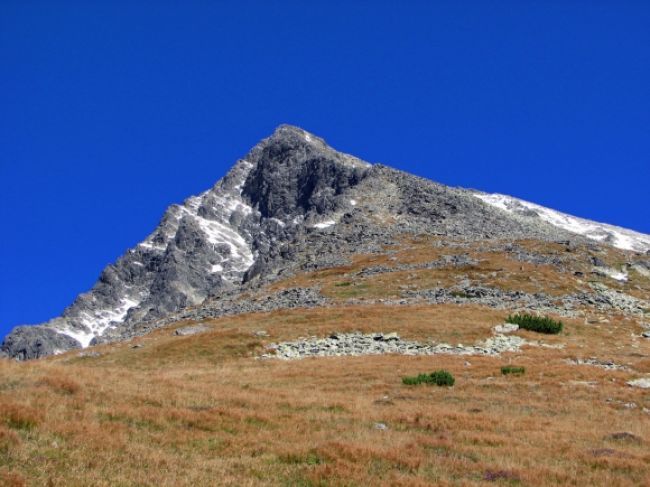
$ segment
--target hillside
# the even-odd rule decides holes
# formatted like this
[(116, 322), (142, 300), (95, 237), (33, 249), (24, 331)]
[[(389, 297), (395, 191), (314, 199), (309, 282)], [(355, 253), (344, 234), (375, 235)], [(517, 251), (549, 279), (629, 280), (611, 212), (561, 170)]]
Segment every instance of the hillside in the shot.
[[(590, 248), (532, 241), (492, 242), (492, 251), (480, 243), (423, 238), (406, 240), (381, 252), (356, 256), (349, 265), (296, 274), (267, 286), (261, 294), (274, 295), (304, 285), (321, 288), (327, 306), (239, 314), (201, 321), (206, 330), (184, 337), (173, 332), (194, 325), (183, 320), (131, 341), (108, 344), (25, 363), (3, 361), (0, 386), (2, 479), (13, 485), (123, 485), (478, 485), (488, 481), (526, 485), (642, 485), (650, 480), (650, 401), (647, 391), (626, 383), (650, 375), (650, 340), (641, 337), (644, 309), (617, 307), (596, 298), (588, 289), (649, 299), (650, 279), (633, 271), (625, 283), (594, 273), (588, 279), (565, 271), (569, 263), (589, 269)], [(566, 326), (560, 335), (542, 335), (527, 331), (514, 332), (530, 344), (496, 356), (444, 354), (428, 356), (389, 355), (309, 358), (300, 360), (258, 359), (273, 352), (269, 344), (347, 332), (397, 332), (402, 340), (469, 345), (488, 339), (510, 310), (488, 297), (474, 299), (459, 293), (433, 305), (427, 296), (416, 302), (398, 303), (401, 294), (428, 296), (431, 286), (470, 281), (474, 287), (518, 293), (526, 301), (543, 290), (552, 303), (568, 293), (591, 295), (560, 317)], [(454, 388), (401, 385), (402, 377), (441, 368), (451, 371), (457, 379)], [(612, 248), (597, 255), (612, 266), (627, 254)], [(525, 366), (523, 376), (502, 376), (499, 367), (510, 364)], [(458, 264), (442, 255), (462, 255), (468, 263)], [(505, 253), (502, 244), (517, 250)]]
[[(583, 220), (509, 197), (451, 188), (335, 151), (318, 138), (295, 127), (284, 126), (252, 149), (213, 189), (168, 209), (156, 231), (104, 271), (98, 283), (49, 324), (14, 329), (1, 349), (14, 360), (0, 358), (0, 485), (221, 485), (340, 486), (391, 485), (650, 485), (650, 259), (647, 235)], [(545, 334), (503, 325), (516, 312), (549, 317), (564, 324), (559, 334)], [(454, 387), (403, 384), (402, 378), (441, 369), (452, 372)], [(503, 366), (525, 367), (522, 374), (502, 374)]]

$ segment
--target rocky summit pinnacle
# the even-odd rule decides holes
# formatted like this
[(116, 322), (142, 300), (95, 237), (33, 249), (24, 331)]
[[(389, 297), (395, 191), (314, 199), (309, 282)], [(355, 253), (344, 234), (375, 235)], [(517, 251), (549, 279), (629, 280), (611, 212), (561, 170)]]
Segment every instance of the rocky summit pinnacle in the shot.
[[(329, 147), (323, 139), (291, 125), (281, 125), (270, 137), (260, 142), (209, 190), (168, 207), (156, 229), (147, 238), (104, 269), (93, 288), (76, 299), (60, 316), (38, 326), (18, 326), (3, 340), (0, 353), (20, 360), (36, 358), (141, 334), (165, 323), (166, 318), (188, 308), (208, 305), (221, 296), (235, 296), (301, 269), (315, 269), (335, 265), (354, 253), (375, 251), (403, 234), (451, 236), (467, 239), (518, 238), (593, 240), (639, 252), (650, 250), (650, 236), (572, 217), (513, 198), (448, 187), (378, 164), (373, 165)], [(299, 296), (312, 299), (307, 291)]]

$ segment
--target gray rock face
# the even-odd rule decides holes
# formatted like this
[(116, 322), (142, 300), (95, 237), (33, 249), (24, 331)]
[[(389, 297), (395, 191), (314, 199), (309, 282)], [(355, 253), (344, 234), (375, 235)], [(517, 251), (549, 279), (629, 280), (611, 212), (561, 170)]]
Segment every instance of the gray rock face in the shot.
[(242, 193), (260, 213), (263, 218), (276, 218), (282, 221), (308, 215), (325, 215), (351, 206), (343, 197), (346, 191), (358, 185), (367, 175), (372, 166), (353, 157), (332, 151), (322, 140), (291, 127), (283, 126), (278, 129), (273, 143), (259, 146), (252, 154), (256, 162), (247, 179)]
[[(258, 144), (209, 190), (168, 208), (157, 228), (143, 241), (106, 268), (93, 288), (80, 296), (57, 318), (37, 327), (18, 327), (7, 336), (0, 348), (0, 353), (20, 359), (35, 358), (79, 347), (136, 336), (188, 314), (206, 318), (223, 314), (268, 309), (272, 307), (313, 306), (325, 304), (322, 297), (310, 291), (296, 291), (267, 303), (248, 303), (237, 301), (237, 295), (296, 272), (346, 264), (352, 254), (378, 252), (384, 245), (395, 244), (395, 236), (402, 234), (426, 234), (478, 239), (497, 237), (580, 241), (581, 237), (553, 226), (538, 218), (527, 218), (517, 213), (510, 214), (477, 198), (475, 192), (448, 187), (380, 165), (371, 165), (351, 156), (335, 151), (322, 140), (296, 127), (280, 126), (273, 135)], [(471, 265), (472, 260), (463, 255), (450, 257), (456, 265)], [(522, 260), (532, 258), (522, 253)], [(434, 261), (431, 266), (446, 264)]]
[(76, 340), (53, 329), (42, 326), (21, 326), (14, 329), (6, 338), (3, 344), (3, 349), (7, 356), (20, 360), (35, 359), (50, 355), (54, 355), (75, 348), (80, 348), (79, 344)]

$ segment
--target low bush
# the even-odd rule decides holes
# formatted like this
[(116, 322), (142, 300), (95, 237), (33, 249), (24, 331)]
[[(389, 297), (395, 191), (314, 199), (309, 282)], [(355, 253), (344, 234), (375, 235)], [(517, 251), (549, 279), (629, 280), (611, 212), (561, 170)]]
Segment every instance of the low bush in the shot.
[(506, 366), (502, 366), (501, 369), (501, 373), (504, 375), (521, 375), (525, 373), (525, 367), (521, 366), (515, 366), (510, 365)]
[(422, 383), (426, 383), (430, 380), (430, 375), (428, 374), (420, 374), (416, 376), (411, 376), (403, 377), (402, 380), (403, 384), (408, 385), (417, 385)]
[(551, 334), (557, 334), (561, 332), (563, 328), (563, 323), (552, 319), (548, 317), (540, 317), (524, 313), (520, 314), (510, 315), (506, 318), (506, 322), (519, 325), (519, 328), (540, 333)]
[(406, 377), (402, 379), (403, 384), (408, 385), (412, 385), (427, 384), (441, 386), (453, 386), (455, 382), (453, 375), (449, 372), (445, 370), (438, 370), (428, 374), (423, 373), (416, 376)]

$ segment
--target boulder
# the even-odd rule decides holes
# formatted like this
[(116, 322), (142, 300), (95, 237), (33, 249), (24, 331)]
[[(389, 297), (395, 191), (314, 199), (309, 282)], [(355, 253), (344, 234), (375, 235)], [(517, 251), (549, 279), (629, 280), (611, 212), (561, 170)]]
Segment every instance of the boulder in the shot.
[(650, 389), (650, 378), (638, 378), (640, 379), (631, 380), (626, 383), (632, 387), (636, 387), (644, 389)]
[(68, 336), (46, 327), (40, 326), (22, 326), (16, 328), (7, 336), (2, 344), (2, 352), (7, 356), (20, 360), (26, 360), (39, 358), (50, 355), (54, 355), (72, 349), (77, 349), (81, 348), (81, 344), (76, 340)]
[(177, 336), (188, 336), (204, 332), (209, 330), (208, 326), (202, 325), (196, 325), (194, 326), (189, 326), (181, 328), (175, 330), (174, 334)]
[(495, 326), (493, 329), (495, 333), (511, 333), (516, 331), (519, 329), (519, 325), (510, 323), (506, 323)]

